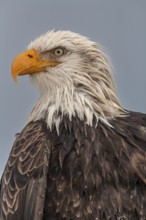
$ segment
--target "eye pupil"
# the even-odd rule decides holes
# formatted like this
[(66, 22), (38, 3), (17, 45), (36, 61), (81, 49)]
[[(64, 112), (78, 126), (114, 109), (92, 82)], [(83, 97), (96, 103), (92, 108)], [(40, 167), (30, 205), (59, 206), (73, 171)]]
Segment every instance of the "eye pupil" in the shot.
[(62, 55), (64, 53), (63, 49), (59, 48), (55, 50), (55, 55)]

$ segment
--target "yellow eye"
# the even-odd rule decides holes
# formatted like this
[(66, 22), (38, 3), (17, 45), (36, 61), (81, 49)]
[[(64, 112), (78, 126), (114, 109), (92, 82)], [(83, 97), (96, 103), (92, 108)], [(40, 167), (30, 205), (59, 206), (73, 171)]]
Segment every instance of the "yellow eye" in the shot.
[(64, 54), (64, 50), (62, 48), (59, 48), (55, 49), (54, 53), (56, 56), (60, 56)]

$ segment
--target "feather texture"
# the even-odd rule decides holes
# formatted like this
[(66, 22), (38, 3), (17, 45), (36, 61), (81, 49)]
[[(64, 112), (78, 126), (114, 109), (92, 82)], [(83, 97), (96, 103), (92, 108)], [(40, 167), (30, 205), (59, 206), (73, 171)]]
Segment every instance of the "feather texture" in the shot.
[(2, 178), (1, 185), (0, 208), (0, 220), (15, 220), (19, 219), (24, 220), (24, 219), (31, 220), (33, 219), (38, 220), (42, 219), (45, 195), (48, 164), (50, 152), (48, 147), (49, 143), (49, 140), (47, 140), (44, 130), (45, 125), (42, 123), (36, 122), (38, 123), (31, 123), (25, 127), (19, 135), (18, 135), (11, 152)]
[(129, 116), (122, 118), (117, 118), (110, 121), (112, 128), (99, 121), (98, 126), (94, 122), (92, 126), (88, 125), (83, 121), (76, 117), (72, 118), (72, 122), (68, 117), (64, 117), (59, 127), (59, 136), (55, 127), (52, 131), (46, 127), (46, 123), (42, 120), (30, 123), (26, 126), (16, 139), (3, 175), (1, 190), (1, 220), (24, 220), (28, 219), (35, 220), (93, 220), (146, 220), (146, 119), (146, 115), (138, 113), (129, 112)]

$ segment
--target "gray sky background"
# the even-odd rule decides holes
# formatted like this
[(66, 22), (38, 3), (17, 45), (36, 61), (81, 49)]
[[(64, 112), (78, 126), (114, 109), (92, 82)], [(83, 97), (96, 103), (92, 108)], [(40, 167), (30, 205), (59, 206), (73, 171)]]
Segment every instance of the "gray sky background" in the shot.
[(27, 117), (39, 96), (38, 91), (30, 83), (27, 76), (19, 78), (19, 84), (16, 86), (11, 77), (11, 63), (15, 55), (25, 50), (29, 42), (49, 30), (56, 29), (69, 30), (80, 33), (89, 37), (93, 40), (102, 44), (106, 49), (112, 60), (119, 98), (124, 107), (135, 111), (146, 112), (146, 103), (145, 99), (146, 95), (146, 22), (146, 0), (27, 0), (23, 1), (19, 0), (0, 0), (0, 176), (3, 170), (11, 148), (15, 138), (14, 135), (24, 127)]

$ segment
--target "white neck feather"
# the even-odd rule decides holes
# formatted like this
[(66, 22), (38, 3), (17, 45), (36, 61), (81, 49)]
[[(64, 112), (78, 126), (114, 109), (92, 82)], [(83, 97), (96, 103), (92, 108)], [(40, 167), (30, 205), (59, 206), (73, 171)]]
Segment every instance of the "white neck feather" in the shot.
[[(51, 130), (54, 125), (59, 133), (59, 125), (62, 120), (63, 116), (67, 115), (71, 121), (73, 116), (78, 116), (81, 120), (85, 120), (88, 125), (92, 125), (93, 117), (95, 117), (97, 121), (101, 120), (105, 123), (110, 126), (108, 120), (115, 117), (119, 117), (124, 115), (124, 111), (119, 104), (115, 94), (112, 89), (107, 87), (106, 90), (107, 94), (105, 94), (104, 89), (100, 89), (102, 88), (96, 81), (91, 83), (90, 80), (92, 80), (89, 76), (87, 79), (87, 74), (84, 74), (84, 78), (82, 72), (80, 81), (78, 77), (76, 77), (76, 82), (79, 80), (80, 84), (84, 82), (86, 77), (87, 85), (91, 88), (85, 87), (82, 85), (78, 87), (74, 85), (72, 80), (69, 80), (62, 82), (58, 80), (59, 83), (55, 83), (50, 81), (49, 87), (47, 83), (47, 90), (44, 90), (42, 95), (35, 106), (29, 117), (28, 122), (35, 121), (40, 119), (44, 119)], [(45, 87), (44, 85), (40, 88)], [(43, 84), (46, 81), (44, 80)], [(42, 78), (44, 79), (44, 75)]]
[(30, 115), (28, 121), (35, 121), (41, 119), (45, 119), (46, 122), (49, 128), (52, 129), (52, 126), (55, 125), (58, 131), (58, 128), (63, 116), (66, 115), (70, 118), (71, 121), (72, 117), (77, 115), (81, 120), (85, 119), (87, 124), (92, 125), (93, 117), (94, 114), (97, 119), (98, 122), (99, 116), (94, 110), (90, 98), (91, 97), (86, 97), (84, 93), (75, 91), (74, 87), (73, 86), (68, 87), (70, 86), (61, 89), (57, 88), (53, 89), (50, 93), (49, 91), (41, 96)]

